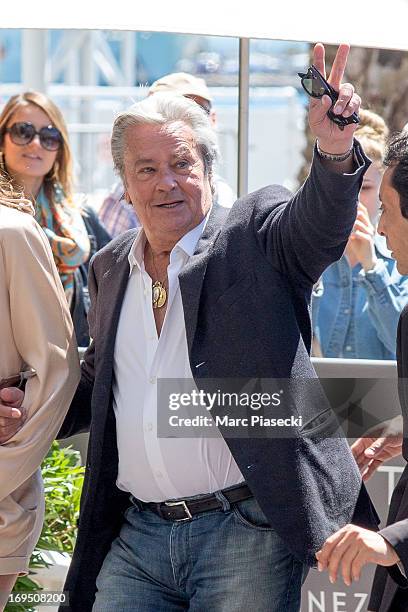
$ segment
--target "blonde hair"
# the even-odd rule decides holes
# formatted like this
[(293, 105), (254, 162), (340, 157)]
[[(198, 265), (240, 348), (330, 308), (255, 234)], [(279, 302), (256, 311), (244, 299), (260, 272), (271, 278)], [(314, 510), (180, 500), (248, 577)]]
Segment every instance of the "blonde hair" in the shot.
[[(29, 91), (12, 96), (5, 105), (0, 116), (0, 146), (2, 145), (6, 128), (11, 120), (13, 115), (18, 108), (32, 104), (36, 106), (48, 115), (52, 123), (60, 132), (62, 136), (62, 143), (57, 153), (56, 159), (53, 166), (50, 171), (43, 179), (43, 185), (46, 197), (50, 202), (55, 203), (55, 191), (54, 187), (55, 183), (59, 183), (68, 201), (72, 200), (72, 184), (73, 180), (72, 159), (72, 155), (69, 143), (67, 126), (61, 112), (52, 100), (42, 93), (34, 91)], [(6, 174), (5, 169), (1, 169), (4, 178), (10, 178)]]
[(24, 196), (24, 194), (13, 186), (10, 180), (7, 180), (0, 172), (0, 205), (3, 205), (12, 208), (34, 215), (34, 207), (31, 201)]
[(359, 110), (360, 123), (358, 128), (355, 133), (355, 137), (360, 141), (366, 154), (375, 162), (382, 167), (385, 156), (386, 144), (389, 132), (387, 125), (381, 116), (372, 111), (364, 109)]

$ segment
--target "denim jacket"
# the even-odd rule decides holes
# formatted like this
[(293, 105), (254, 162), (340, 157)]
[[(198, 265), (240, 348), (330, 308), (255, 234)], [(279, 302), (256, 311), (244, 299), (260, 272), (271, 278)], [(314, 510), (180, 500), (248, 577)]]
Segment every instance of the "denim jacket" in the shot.
[(399, 275), (394, 260), (384, 254), (384, 249), (376, 245), (377, 263), (373, 270), (365, 272), (359, 263), (352, 269), (344, 254), (341, 259), (326, 269), (317, 288), (313, 293), (312, 304), (312, 316), (314, 333), (319, 342), (324, 357), (332, 357), (376, 359), (395, 359), (396, 333), (399, 316), (404, 306), (408, 301), (408, 277)]

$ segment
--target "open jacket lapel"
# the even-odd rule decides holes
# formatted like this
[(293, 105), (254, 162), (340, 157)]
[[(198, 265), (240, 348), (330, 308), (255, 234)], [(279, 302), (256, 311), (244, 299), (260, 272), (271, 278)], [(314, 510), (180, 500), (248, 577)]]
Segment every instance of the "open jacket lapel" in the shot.
[[(112, 253), (112, 261), (110, 266), (105, 270), (99, 283), (98, 298), (101, 302), (100, 311), (100, 320), (98, 337), (104, 339), (97, 351), (103, 355), (104, 371), (104, 386), (109, 389), (112, 381), (113, 361), (115, 342), (120, 314), (129, 276), (129, 265), (128, 258), (129, 252), (136, 236), (137, 229), (126, 233)], [(229, 209), (214, 205), (203, 233), (198, 242), (195, 252), (179, 276), (183, 305), (188, 347), (190, 352), (197, 324), (198, 311), (202, 287), (209, 257), (213, 246), (229, 213)]]
[(190, 355), (197, 325), (198, 311), (203, 283), (211, 250), (219, 235), (222, 227), (228, 216), (229, 210), (218, 205), (214, 205), (203, 233), (198, 243), (194, 254), (189, 260), (187, 264), (179, 276), (179, 280), (182, 298), (188, 348)]
[(112, 378), (114, 349), (119, 319), (130, 270), (128, 256), (131, 247), (136, 236), (136, 231), (128, 232), (124, 239), (115, 249), (112, 253), (113, 257), (111, 265), (105, 271), (99, 285), (99, 293), (98, 297), (101, 301), (100, 314), (100, 328), (98, 337), (103, 338), (102, 346), (98, 349), (103, 356), (104, 368), (104, 383), (108, 390), (110, 387)]

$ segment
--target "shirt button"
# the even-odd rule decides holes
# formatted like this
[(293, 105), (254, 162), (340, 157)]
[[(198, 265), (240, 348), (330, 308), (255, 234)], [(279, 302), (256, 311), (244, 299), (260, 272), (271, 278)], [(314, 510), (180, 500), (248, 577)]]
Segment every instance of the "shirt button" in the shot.
[(352, 346), (351, 345), (347, 345), (345, 348), (346, 351), (350, 351), (352, 350)]
[(154, 377), (150, 377), (149, 381), (151, 384), (155, 384), (156, 382), (156, 377), (152, 376)]
[(159, 478), (163, 477), (163, 475), (161, 471), (159, 470), (156, 471), (156, 476)]
[(153, 425), (152, 423), (148, 423), (146, 427), (146, 431), (150, 431), (149, 432), (153, 430)]
[(345, 313), (343, 314), (348, 314), (350, 313), (350, 309), (349, 308), (345, 308), (343, 312)]

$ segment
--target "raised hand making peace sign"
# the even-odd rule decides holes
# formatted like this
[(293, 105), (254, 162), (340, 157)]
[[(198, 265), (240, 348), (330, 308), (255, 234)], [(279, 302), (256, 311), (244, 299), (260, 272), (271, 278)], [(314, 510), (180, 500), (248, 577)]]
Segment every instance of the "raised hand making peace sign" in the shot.
[[(309, 123), (312, 133), (318, 140), (320, 148), (324, 151), (336, 155), (341, 155), (351, 148), (353, 141), (353, 135), (358, 125), (352, 124), (345, 126), (344, 130), (340, 130), (336, 124), (327, 117), (327, 112), (333, 103), (327, 94), (320, 98), (310, 98), (309, 109)], [(353, 85), (349, 83), (342, 83), (349, 52), (349, 44), (341, 44), (338, 49), (327, 81), (339, 94), (338, 99), (332, 110), (336, 114), (349, 118), (353, 112), (358, 113), (362, 99), (355, 93)], [(326, 79), (325, 56), (325, 50), (323, 45), (319, 43), (314, 46), (313, 64)]]

